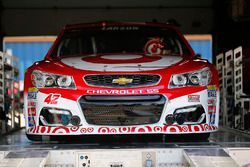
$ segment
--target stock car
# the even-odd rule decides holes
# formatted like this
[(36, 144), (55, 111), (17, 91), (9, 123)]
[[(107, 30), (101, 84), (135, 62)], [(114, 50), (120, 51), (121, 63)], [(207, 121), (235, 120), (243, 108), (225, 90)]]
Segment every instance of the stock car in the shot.
[(89, 23), (66, 25), (55, 41), (43, 60), (36, 62), (25, 71), (24, 90), (24, 112), (26, 124), (26, 134), (29, 140), (41, 140), (45, 137), (63, 136), (114, 135), (167, 135), (175, 134), (180, 135), (196, 135), (208, 138), (210, 133), (217, 131), (219, 116), (219, 87), (217, 71), (212, 64), (196, 55), (182, 34), (174, 25), (166, 23), (136, 23), (114, 22), (97, 22)]

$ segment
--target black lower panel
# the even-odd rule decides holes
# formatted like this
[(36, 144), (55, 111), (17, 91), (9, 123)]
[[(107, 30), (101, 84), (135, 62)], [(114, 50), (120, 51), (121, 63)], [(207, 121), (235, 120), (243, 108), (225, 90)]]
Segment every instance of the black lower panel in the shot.
[(139, 125), (157, 123), (160, 119), (163, 109), (166, 100), (164, 96), (160, 95), (144, 95), (142, 96), (84, 96), (79, 100), (84, 115), (86, 120), (88, 124), (99, 125), (108, 125), (112, 126), (129, 125)]

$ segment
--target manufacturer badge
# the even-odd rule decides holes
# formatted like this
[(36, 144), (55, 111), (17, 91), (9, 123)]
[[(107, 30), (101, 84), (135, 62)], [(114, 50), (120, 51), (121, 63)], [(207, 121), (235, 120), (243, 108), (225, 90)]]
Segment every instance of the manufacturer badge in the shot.
[(124, 85), (130, 83), (134, 82), (133, 81), (133, 79), (128, 79), (124, 77), (120, 77), (122, 78), (114, 79), (113, 78), (112, 83), (116, 83), (120, 85)]

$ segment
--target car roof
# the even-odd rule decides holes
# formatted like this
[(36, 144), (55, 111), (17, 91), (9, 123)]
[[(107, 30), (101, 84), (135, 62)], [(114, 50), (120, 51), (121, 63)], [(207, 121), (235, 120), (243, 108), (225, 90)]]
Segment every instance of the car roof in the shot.
[(112, 26), (138, 26), (161, 27), (165, 27), (169, 28), (176, 29), (176, 25), (172, 24), (174, 23), (165, 22), (167, 23), (151, 22), (125, 22), (107, 21), (101, 21), (99, 22), (86, 23), (70, 24), (67, 25), (63, 28), (66, 30), (78, 29), (88, 27), (95, 27)]
[(50, 58), (52, 53), (56, 46), (59, 42), (64, 33), (68, 31), (81, 29), (84, 28), (89, 28), (94, 27), (92, 28), (98, 27), (109, 26), (140, 26), (162, 28), (167, 28), (172, 30), (176, 32), (184, 42), (186, 45), (191, 54), (190, 55), (190, 56), (194, 56), (195, 54), (193, 50), (177, 27), (178, 25), (172, 23), (177, 23), (175, 22), (168, 22), (164, 23), (154, 22), (126, 22), (108, 21), (100, 21), (98, 22), (86, 23), (70, 24), (66, 25), (59, 35), (54, 43), (46, 55), (45, 58), (49, 59)]

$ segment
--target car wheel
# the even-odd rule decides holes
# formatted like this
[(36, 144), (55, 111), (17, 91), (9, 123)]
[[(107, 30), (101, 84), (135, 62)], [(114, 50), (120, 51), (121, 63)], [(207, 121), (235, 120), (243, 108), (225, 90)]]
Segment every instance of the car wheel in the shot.
[(202, 141), (208, 141), (209, 136), (210, 138), (210, 133), (203, 133), (199, 134), (192, 134), (190, 137), (190, 139), (194, 141), (199, 141), (197, 142)]
[(36, 135), (26, 134), (27, 138), (32, 141), (42, 141), (42, 136), (38, 135)]

